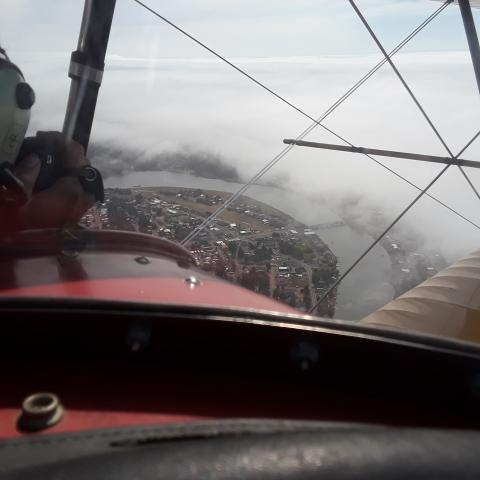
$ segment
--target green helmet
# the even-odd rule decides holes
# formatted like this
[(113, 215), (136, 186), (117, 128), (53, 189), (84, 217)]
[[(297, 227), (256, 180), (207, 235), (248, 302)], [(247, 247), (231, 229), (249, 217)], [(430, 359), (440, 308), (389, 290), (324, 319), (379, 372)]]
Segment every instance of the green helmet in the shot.
[(30, 110), (35, 100), (34, 90), (26, 83), (23, 75), (19, 68), (11, 62), (4, 50), (0, 46), (0, 164), (6, 162), (13, 164), (16, 159), (25, 136), (28, 127), (30, 116)]

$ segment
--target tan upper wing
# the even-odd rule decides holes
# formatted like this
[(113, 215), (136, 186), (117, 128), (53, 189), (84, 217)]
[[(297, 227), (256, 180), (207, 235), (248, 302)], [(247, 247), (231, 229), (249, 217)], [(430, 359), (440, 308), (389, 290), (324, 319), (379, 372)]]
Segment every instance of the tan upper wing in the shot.
[(480, 342), (480, 249), (459, 262), (438, 273), (362, 320), (363, 323), (387, 327), (391, 327), (471, 341)]

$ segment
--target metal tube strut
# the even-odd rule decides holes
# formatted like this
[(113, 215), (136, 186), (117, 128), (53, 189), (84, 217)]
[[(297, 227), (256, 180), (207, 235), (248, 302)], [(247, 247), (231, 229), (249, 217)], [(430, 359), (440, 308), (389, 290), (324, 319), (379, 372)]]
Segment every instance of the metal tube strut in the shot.
[(105, 58), (116, 0), (85, 0), (82, 22), (78, 41), (77, 50), (72, 53), (69, 71), (69, 75), (72, 80), (64, 122), (63, 131), (68, 138), (72, 138), (81, 144), (87, 149), (91, 131), (99, 89), (101, 84), (103, 74)]
[(292, 139), (284, 139), (282, 143), (289, 144), (293, 144), (300, 146), (323, 149), (356, 153), (375, 155), (389, 157), (422, 161), (445, 164), (455, 165), (476, 168), (480, 168), (480, 162), (456, 158), (435, 156), (404, 152), (386, 150), (352, 146), (338, 145), (334, 144), (311, 142)]
[(478, 88), (480, 94), (480, 47), (470, 3), (470, 0), (458, 0), (459, 5), (462, 17), (470, 52), (472, 62), (476, 78)]

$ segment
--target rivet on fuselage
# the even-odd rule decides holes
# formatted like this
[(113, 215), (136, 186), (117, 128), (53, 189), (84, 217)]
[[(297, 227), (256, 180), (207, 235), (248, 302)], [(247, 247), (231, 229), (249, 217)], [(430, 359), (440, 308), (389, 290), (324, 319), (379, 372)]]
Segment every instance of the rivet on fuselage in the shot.
[(194, 276), (189, 276), (191, 277), (188, 277), (184, 280), (191, 286), (195, 286), (200, 285), (201, 282)]
[(150, 263), (150, 261), (147, 257), (143, 256), (140, 256), (135, 258), (135, 261), (140, 264), (145, 265)]

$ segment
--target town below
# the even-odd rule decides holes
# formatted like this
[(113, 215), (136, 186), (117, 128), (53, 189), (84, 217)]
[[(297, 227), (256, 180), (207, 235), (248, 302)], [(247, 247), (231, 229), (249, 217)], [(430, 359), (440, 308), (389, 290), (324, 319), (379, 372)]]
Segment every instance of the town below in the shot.
[[(300, 310), (307, 311), (318, 301), (338, 278), (337, 258), (315, 231), (285, 213), (266, 204), (243, 195), (204, 229), (200, 231), (187, 246), (196, 260), (198, 267), (224, 279), (287, 304)], [(180, 242), (201, 225), (206, 218), (220, 207), (232, 195), (225, 192), (202, 189), (171, 187), (106, 188), (105, 202), (85, 215), (82, 223), (91, 228), (136, 231)], [(330, 318), (335, 315), (336, 293), (334, 289), (318, 307), (314, 314)]]

